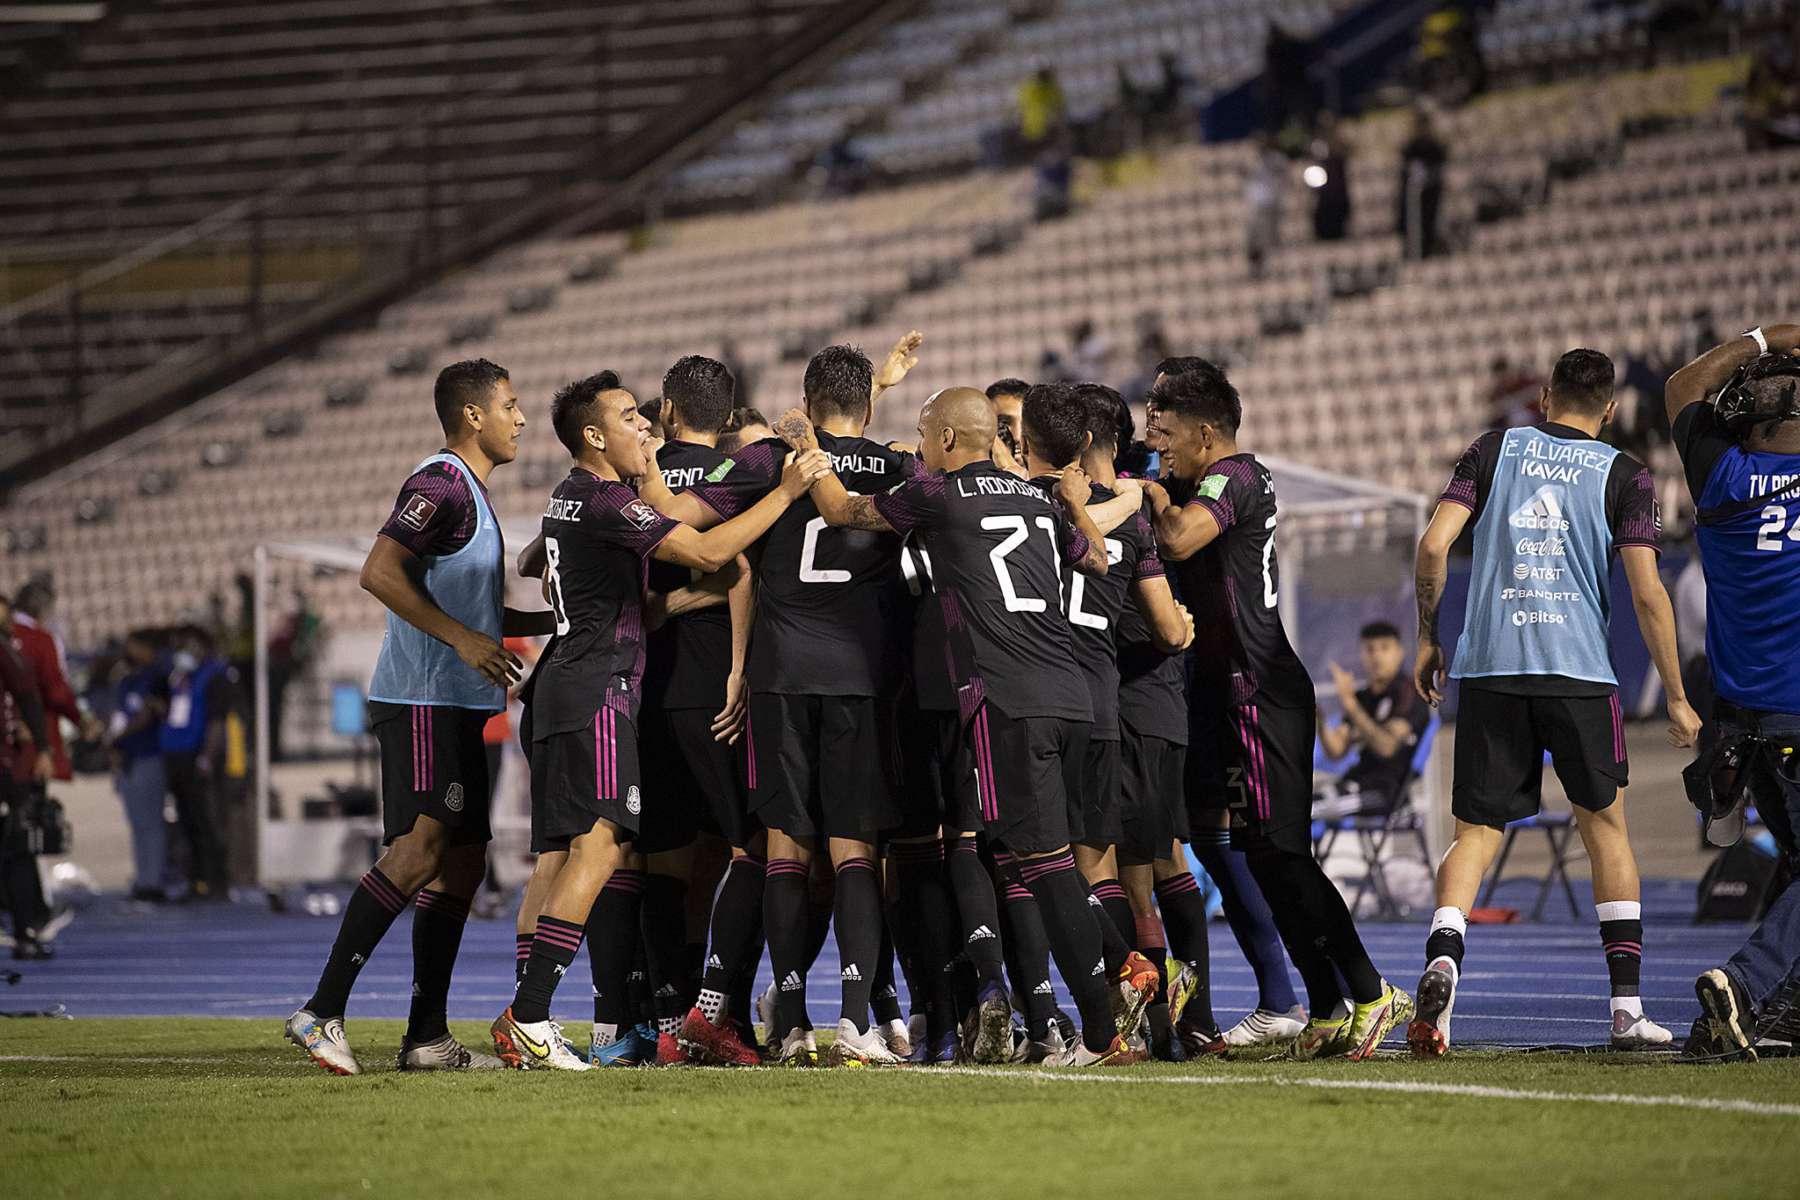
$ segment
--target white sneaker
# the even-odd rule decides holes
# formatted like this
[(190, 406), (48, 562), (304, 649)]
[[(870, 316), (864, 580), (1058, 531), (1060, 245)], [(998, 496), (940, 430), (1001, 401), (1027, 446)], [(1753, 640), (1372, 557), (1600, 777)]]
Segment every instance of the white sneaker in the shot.
[(1652, 1021), (1646, 1015), (1635, 1015), (1625, 1010), (1613, 1010), (1610, 1043), (1614, 1050), (1633, 1051), (1656, 1049), (1672, 1046), (1673, 1036), (1670, 1031)]
[(796, 1027), (782, 1038), (773, 1060), (774, 1065), (793, 1067), (815, 1067), (819, 1065), (818, 1049), (813, 1031)]
[(461, 1070), (503, 1070), (505, 1065), (498, 1057), (469, 1050), (448, 1033), (444, 1037), (430, 1042), (416, 1044), (403, 1037), (396, 1065), (400, 1071)]
[(858, 1033), (853, 1022), (842, 1018), (838, 1023), (836, 1037), (828, 1053), (828, 1062), (834, 1066), (855, 1067), (897, 1065), (903, 1060), (891, 1050), (883, 1029), (873, 1025), (866, 1033)]
[(490, 1031), (499, 1057), (506, 1066), (518, 1069), (548, 1069), (570, 1071), (589, 1071), (595, 1069), (593, 1065), (573, 1052), (566, 1041), (560, 1024), (553, 1020), (525, 1023), (515, 1021), (510, 1007), (492, 1023)]
[(295, 1012), (285, 1023), (284, 1030), (287, 1039), (303, 1050), (321, 1068), (341, 1077), (360, 1074), (360, 1067), (349, 1048), (342, 1018), (333, 1017), (321, 1022), (309, 1011), (303, 1009)]
[(899, 1059), (909, 1058), (912, 1052), (912, 1041), (910, 1027), (907, 1021), (896, 1019), (883, 1024), (878, 1027), (887, 1050)]
[(1453, 959), (1442, 957), (1430, 963), (1420, 979), (1415, 993), (1416, 1005), (1414, 1017), (1408, 1025), (1406, 1035), (1409, 1048), (1415, 1058), (1438, 1058), (1447, 1054), (1450, 1046), (1450, 1028), (1459, 971)]
[(1306, 1012), (1301, 1006), (1297, 1005), (1283, 1013), (1258, 1008), (1224, 1033), (1223, 1038), (1228, 1047), (1239, 1048), (1268, 1046), (1292, 1041), (1300, 1036), (1306, 1025)]
[(1068, 1053), (1068, 1048), (1062, 1036), (1062, 1031), (1058, 1023), (1051, 1021), (1046, 1036), (1043, 1040), (1029, 1040), (1024, 1043), (1018, 1061), (1028, 1064), (1046, 1064), (1055, 1065), (1061, 1063)]

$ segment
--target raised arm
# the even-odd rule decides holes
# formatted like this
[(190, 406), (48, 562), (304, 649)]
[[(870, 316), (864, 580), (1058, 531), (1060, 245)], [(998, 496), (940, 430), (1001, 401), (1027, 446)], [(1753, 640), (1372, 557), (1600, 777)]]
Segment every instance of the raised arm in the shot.
[(1137, 579), (1133, 582), (1132, 598), (1148, 627), (1153, 643), (1166, 654), (1180, 653), (1190, 647), (1195, 635), (1194, 622), (1190, 612), (1175, 599), (1166, 577), (1158, 575)]
[[(1682, 411), (1720, 389), (1738, 368), (1760, 356), (1762, 349), (1752, 337), (1743, 335), (1713, 348), (1676, 371), (1665, 384), (1665, 409), (1671, 426)], [(1770, 352), (1793, 354), (1800, 345), (1800, 324), (1783, 324), (1761, 327)]]
[(816, 479), (829, 472), (829, 458), (816, 449), (804, 455), (791, 456), (783, 471), (779, 485), (742, 514), (703, 532), (684, 525), (678, 527), (658, 545), (652, 555), (659, 560), (697, 569), (708, 575), (720, 570), (766, 533), (794, 499), (806, 493)]
[(1441, 703), (1445, 663), (1445, 654), (1438, 635), (1438, 613), (1447, 579), (1449, 552), (1471, 516), (1471, 509), (1451, 501), (1439, 503), (1417, 549), (1415, 568), (1415, 588), (1418, 616), (1418, 633), (1414, 680), (1420, 696), (1434, 706)]
[(454, 649), (462, 661), (497, 686), (510, 687), (523, 672), (519, 660), (491, 637), (465, 626), (444, 612), (419, 585), (412, 574), (419, 560), (410, 551), (385, 535), (378, 535), (361, 571), (359, 585), (402, 620)]
[(902, 336), (874, 371), (870, 399), (872, 409), (875, 402), (884, 392), (898, 385), (918, 362), (916, 352), (923, 340), (923, 334), (914, 329)]
[[(1404, 716), (1395, 716), (1384, 722), (1377, 721), (1363, 706), (1358, 697), (1354, 678), (1334, 662), (1328, 665), (1346, 723), (1339, 727), (1346, 741), (1357, 740), (1379, 757), (1392, 757), (1406, 742), (1411, 734), (1411, 726)], [(1326, 742), (1327, 750), (1335, 757), (1342, 754), (1343, 750), (1332, 750), (1331, 743)]]
[(1682, 747), (1693, 746), (1703, 723), (1687, 700), (1680, 672), (1673, 608), (1660, 577), (1656, 552), (1648, 546), (1626, 545), (1618, 550), (1632, 592), (1634, 608), (1641, 632), (1663, 685), (1669, 719), (1668, 735), (1672, 745)]

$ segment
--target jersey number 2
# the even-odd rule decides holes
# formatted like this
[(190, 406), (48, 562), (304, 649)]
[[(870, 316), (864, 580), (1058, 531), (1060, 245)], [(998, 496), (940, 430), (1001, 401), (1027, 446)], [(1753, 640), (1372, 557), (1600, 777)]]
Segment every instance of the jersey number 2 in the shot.
[(1787, 541), (1800, 542), (1800, 518), (1796, 519), (1792, 525), (1788, 526), (1788, 512), (1786, 506), (1770, 505), (1762, 509), (1761, 516), (1764, 522), (1759, 528), (1755, 546), (1758, 551), (1778, 552), (1783, 549), (1782, 535), (1783, 527), (1787, 528), (1786, 537)]
[[(852, 578), (852, 572), (843, 569), (819, 568), (815, 566), (819, 538), (829, 527), (823, 516), (818, 516), (809, 521), (805, 527), (798, 572), (799, 582), (813, 584), (836, 584), (849, 582)], [(860, 494), (853, 492), (846, 492), (852, 497)]]
[[(1069, 594), (1069, 609), (1068, 618), (1071, 624), (1103, 631), (1109, 627), (1107, 617), (1086, 613), (1081, 607), (1085, 591), (1086, 576), (1076, 572)], [(1104, 541), (1109, 567), (1122, 561), (1123, 549), (1122, 542), (1107, 537)]]
[[(1048, 607), (1046, 599), (1019, 595), (1005, 561), (1007, 556), (1027, 540), (1029, 533), (1025, 517), (1018, 515), (1001, 515), (981, 518), (982, 529), (1008, 532), (1008, 536), (988, 552), (1008, 612), (1044, 612)], [(1058, 608), (1063, 604), (1060, 592), (1062, 566), (1054, 522), (1049, 516), (1035, 518), (1036, 525), (1043, 529), (1051, 545), (1059, 589)]]

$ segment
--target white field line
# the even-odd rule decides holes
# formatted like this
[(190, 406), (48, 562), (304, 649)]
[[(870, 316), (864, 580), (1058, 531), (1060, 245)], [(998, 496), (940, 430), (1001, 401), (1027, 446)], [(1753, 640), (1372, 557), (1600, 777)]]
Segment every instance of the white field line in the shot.
[(1005, 1070), (974, 1067), (944, 1067), (904, 1073), (911, 1077), (962, 1076), (1035, 1081), (1124, 1085), (1225, 1086), (1265, 1086), (1457, 1096), (1517, 1101), (1582, 1103), (1646, 1107), (1670, 1107), (1800, 1119), (1800, 1105), (1677, 1095), (1641, 1095), (1621, 1093), (1585, 1093), (1426, 1082), (1303, 1077), (1196, 1076), (1192, 1075), (1141, 1077), (1102, 1073)]

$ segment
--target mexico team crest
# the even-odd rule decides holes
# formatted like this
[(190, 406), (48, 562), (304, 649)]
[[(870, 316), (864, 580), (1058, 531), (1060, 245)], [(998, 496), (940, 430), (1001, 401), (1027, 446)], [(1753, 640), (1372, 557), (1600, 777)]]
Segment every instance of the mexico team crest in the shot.
[(641, 811), (641, 794), (638, 785), (631, 785), (627, 791), (625, 803), (626, 812), (634, 816), (639, 815)]
[(446, 809), (453, 813), (461, 812), (464, 807), (464, 790), (460, 782), (453, 782), (446, 791), (444, 802)]

